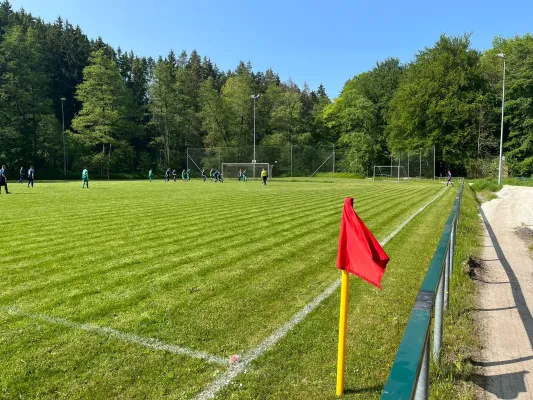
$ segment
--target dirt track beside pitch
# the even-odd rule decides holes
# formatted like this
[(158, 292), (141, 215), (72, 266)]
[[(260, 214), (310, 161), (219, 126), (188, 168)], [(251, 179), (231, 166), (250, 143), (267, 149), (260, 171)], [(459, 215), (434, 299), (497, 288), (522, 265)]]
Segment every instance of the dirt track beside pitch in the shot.
[(533, 187), (505, 186), (498, 194), (498, 198), (483, 204), (480, 212), (483, 219), (483, 249), (481, 255), (482, 268), (476, 279), (478, 291), (478, 306), (474, 315), (477, 328), (481, 336), (482, 348), (481, 354), (474, 362), (478, 369), (475, 381), (479, 388), (479, 399), (533, 399), (533, 261), (526, 232), (533, 228)]

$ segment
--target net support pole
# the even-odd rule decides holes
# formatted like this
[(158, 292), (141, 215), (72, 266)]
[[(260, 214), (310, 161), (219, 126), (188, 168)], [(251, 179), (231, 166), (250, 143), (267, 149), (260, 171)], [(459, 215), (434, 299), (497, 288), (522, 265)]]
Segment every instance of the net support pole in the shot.
[(293, 176), (293, 146), (291, 143), (290, 148), (290, 165), (291, 179)]
[(401, 160), (401, 153), (399, 153), (398, 162), (398, 182), (400, 182), (400, 176)]
[(335, 145), (333, 145), (333, 165), (332, 170), (333, 182), (335, 178)]
[(435, 146), (433, 146), (434, 154), (434, 169), (433, 167), (434, 173), (434, 179), (436, 179), (436, 151)]
[(422, 169), (422, 149), (420, 149), (420, 155), (419, 162), (420, 166), (419, 169), (420, 167), (419, 174), (419, 178), (421, 181)]

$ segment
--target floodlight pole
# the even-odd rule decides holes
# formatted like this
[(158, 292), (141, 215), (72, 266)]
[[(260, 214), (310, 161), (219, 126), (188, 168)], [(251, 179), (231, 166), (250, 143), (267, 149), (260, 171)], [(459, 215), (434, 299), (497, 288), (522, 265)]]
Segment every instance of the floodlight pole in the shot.
[(67, 99), (63, 97), (61, 97), (60, 100), (61, 100), (62, 108), (62, 116), (63, 136), (63, 140), (64, 160), (64, 176), (66, 176), (66, 155), (65, 128), (64, 109), (64, 101)]
[(502, 160), (503, 140), (504, 118), (504, 113), (505, 91), (505, 87), (506, 65), (506, 59), (504, 54), (501, 53), (496, 56), (503, 58), (504, 63), (503, 70), (503, 77), (502, 100), (502, 105), (501, 128), (500, 146), (499, 161), (499, 168), (498, 181), (498, 185), (502, 185)]
[(254, 142), (253, 151), (253, 158), (252, 162), (254, 163), (253, 174), (253, 178), (255, 181), (255, 173), (256, 153), (256, 101), (260, 96), (260, 94), (255, 94), (250, 96), (253, 100), (254, 106), (253, 118), (254, 122), (254, 139), (253, 144)]

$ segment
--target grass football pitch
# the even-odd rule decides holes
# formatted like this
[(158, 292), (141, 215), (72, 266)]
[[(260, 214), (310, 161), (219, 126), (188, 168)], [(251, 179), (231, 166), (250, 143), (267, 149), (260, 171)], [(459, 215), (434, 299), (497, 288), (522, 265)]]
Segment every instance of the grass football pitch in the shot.
[[(345, 197), (354, 197), (354, 208), (380, 241), (444, 189), (438, 184), (352, 181), (329, 183), (275, 181), (265, 187), (258, 182), (193, 182), (90, 182), (90, 189), (81, 189), (81, 182), (37, 183), (33, 189), (11, 182), (12, 196), (0, 195), (2, 212), (0, 279), (0, 398), (14, 399), (131, 398), (208, 399), (210, 389), (218, 399), (334, 399), (339, 295), (337, 290), (299, 323), (265, 348), (264, 342), (340, 277), (335, 265), (341, 211)], [(406, 226), (384, 247), (391, 259), (380, 291), (355, 278), (351, 278), (346, 386), (348, 398), (379, 398), (418, 290), (452, 204), (457, 188), (449, 188)], [(223, 377), (236, 368), (242, 368), (227, 381)], [(231, 355), (239, 355), (242, 360), (230, 365)], [(241, 364), (253, 352), (253, 362)]]

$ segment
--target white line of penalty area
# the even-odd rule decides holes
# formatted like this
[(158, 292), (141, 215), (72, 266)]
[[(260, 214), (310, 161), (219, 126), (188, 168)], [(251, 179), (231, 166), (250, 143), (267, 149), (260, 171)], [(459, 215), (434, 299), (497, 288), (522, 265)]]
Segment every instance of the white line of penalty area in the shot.
[[(262, 355), (287, 335), (288, 332), (301, 322), (315, 309), (334, 292), (340, 287), (341, 279), (338, 279), (314, 299), (295, 314), (292, 318), (273, 333), (256, 347), (244, 354), (236, 363), (232, 364), (228, 370), (221, 375), (194, 398), (194, 400), (205, 400), (212, 399), (234, 379), (248, 368), (252, 362)], [(381, 246), (385, 246), (388, 242), (419, 214), (431, 204), (444, 194), (447, 188), (445, 187), (432, 199), (421, 207), (413, 214), (405, 220), (385, 238), (380, 242)]]
[(81, 323), (70, 321), (66, 319), (40, 314), (29, 313), (19, 308), (10, 306), (4, 307), (0, 307), (0, 311), (4, 311), (9, 314), (54, 324), (107, 336), (120, 340), (156, 350), (169, 352), (175, 354), (186, 356), (203, 360), (212, 363), (224, 365), (228, 365), (229, 361), (224, 358), (187, 348), (179, 346), (167, 344), (157, 339), (150, 338), (146, 338), (136, 335), (119, 331), (111, 328), (98, 326), (93, 324)]

